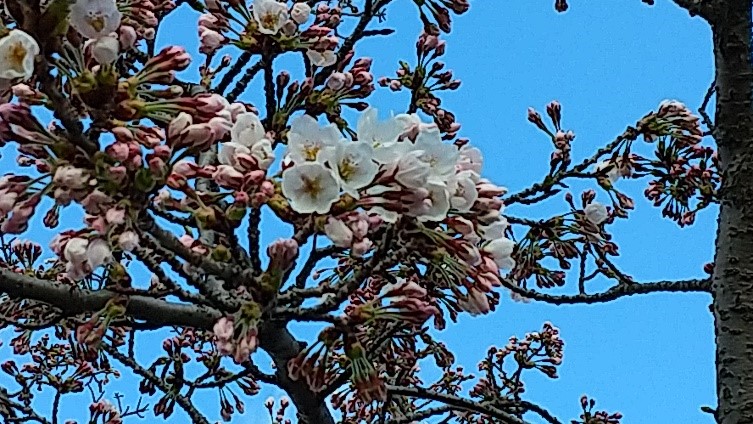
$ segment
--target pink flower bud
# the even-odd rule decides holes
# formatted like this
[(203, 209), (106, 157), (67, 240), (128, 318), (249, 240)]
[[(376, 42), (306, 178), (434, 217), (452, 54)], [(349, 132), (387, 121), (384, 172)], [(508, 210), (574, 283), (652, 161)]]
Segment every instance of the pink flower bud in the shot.
[(135, 43), (137, 39), (137, 35), (136, 31), (133, 26), (125, 25), (121, 25), (118, 31), (119, 35), (119, 39), (120, 45), (123, 50), (127, 50), (134, 47)]
[(278, 272), (282, 273), (292, 266), (298, 255), (299, 245), (294, 239), (278, 239), (268, 246), (267, 251), (270, 261), (268, 269), (274, 272)]

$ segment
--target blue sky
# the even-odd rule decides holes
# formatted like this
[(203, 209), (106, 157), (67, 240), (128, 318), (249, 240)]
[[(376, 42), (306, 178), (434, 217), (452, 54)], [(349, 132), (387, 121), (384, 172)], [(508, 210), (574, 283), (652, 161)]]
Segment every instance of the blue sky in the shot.
[[(552, 0), (509, 1), (475, 0), (467, 14), (456, 19), (444, 60), (463, 82), (461, 89), (443, 96), (443, 105), (454, 113), (463, 127), (461, 135), (469, 138), (486, 156), (485, 176), (515, 192), (543, 178), (548, 168), (550, 142), (526, 121), (526, 110), (530, 105), (542, 111), (547, 102), (556, 99), (563, 104), (563, 127), (575, 131), (574, 158), (584, 158), (668, 98), (678, 99), (697, 109), (713, 76), (710, 29), (700, 20), (691, 18), (668, 0), (649, 8), (637, 0), (574, 1), (567, 14), (554, 13)], [(700, 406), (715, 404), (713, 328), (708, 295), (665, 294), (629, 298), (603, 305), (558, 307), (535, 303), (516, 303), (505, 299), (494, 315), (477, 318), (465, 317), (441, 334), (467, 370), (472, 370), (491, 344), (504, 345), (509, 336), (538, 330), (545, 320), (558, 326), (565, 341), (565, 358), (557, 381), (531, 373), (526, 398), (543, 405), (566, 422), (579, 414), (578, 398), (588, 392), (604, 409), (623, 412), (627, 424), (665, 422), (712, 423), (711, 417), (700, 411)], [(635, 196), (637, 206), (630, 219), (611, 227), (622, 253), (617, 264), (641, 281), (703, 277), (702, 265), (712, 259), (716, 217), (714, 209), (703, 212), (693, 227), (682, 229), (662, 217), (641, 195), (646, 181), (621, 181), (619, 186)], [(414, 59), (414, 43), (420, 27), (412, 2), (400, 1), (388, 11), (388, 25), (398, 29), (394, 35), (361, 42), (358, 55), (374, 57), (374, 76), (393, 76), (399, 60)], [(180, 43), (193, 53), (197, 52), (196, 14), (185, 7), (175, 13), (158, 37), (158, 44)], [(408, 98), (380, 88), (371, 100), (383, 113), (404, 111)], [(508, 209), (517, 216), (544, 217), (566, 209), (564, 201), (554, 200), (534, 209)], [(253, 411), (254, 402), (248, 401), (250, 412), (232, 422), (266, 423), (265, 410)], [(215, 396), (196, 400), (207, 407), (211, 420), (220, 419)], [(265, 239), (270, 242), (278, 233), (267, 220)], [(123, 393), (134, 380), (125, 376), (118, 384)], [(50, 233), (35, 232), (31, 235), (46, 244)], [(178, 411), (170, 422), (185, 422), (185, 416)], [(75, 416), (80, 405), (70, 405), (64, 410)], [(244, 99), (257, 98), (252, 90)]]

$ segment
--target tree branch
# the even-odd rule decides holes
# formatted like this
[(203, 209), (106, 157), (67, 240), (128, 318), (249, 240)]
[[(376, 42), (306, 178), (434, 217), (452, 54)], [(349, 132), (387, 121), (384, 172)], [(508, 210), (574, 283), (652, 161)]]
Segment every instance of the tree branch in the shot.
[(334, 424), (335, 422), (325, 402), (319, 399), (317, 395), (309, 390), (306, 384), (300, 381), (294, 381), (288, 376), (287, 367), (287, 362), (298, 356), (302, 349), (301, 343), (297, 341), (284, 325), (279, 323), (263, 323), (259, 328), (259, 346), (271, 356), (275, 365), (278, 386), (287, 392), (296, 407), (299, 414), (299, 424)]
[(442, 405), (442, 406), (431, 408), (427, 408), (422, 410), (402, 417), (392, 418), (383, 424), (410, 424), (416, 422), (420, 422), (423, 420), (439, 415), (451, 412), (455, 409), (451, 406), (447, 405)]
[[(39, 279), (0, 268), (0, 291), (5, 293), (14, 298), (30, 299), (47, 303), (58, 308), (65, 314), (69, 316), (87, 312), (101, 310), (111, 298), (119, 295), (115, 292), (108, 290), (88, 290), (54, 281)], [(126, 314), (136, 319), (144, 320), (151, 324), (162, 326), (182, 326), (200, 329), (211, 329), (213, 325), (221, 315), (219, 310), (202, 306), (176, 303), (150, 297), (130, 294)]]
[(387, 390), (390, 394), (422, 399), (426, 399), (442, 403), (460, 410), (468, 411), (482, 414), (497, 419), (506, 424), (525, 424), (525, 421), (489, 405), (485, 405), (479, 402), (429, 390), (417, 387), (404, 387), (388, 385)]
[(138, 375), (147, 380), (162, 391), (170, 396), (189, 416), (194, 424), (209, 424), (209, 422), (195, 407), (190, 399), (175, 392), (172, 385), (168, 385), (164, 380), (158, 377), (153, 373), (139, 365), (135, 360), (121, 353), (115, 348), (103, 343), (101, 348), (106, 351), (117, 360), (132, 370)]
[(564, 295), (551, 295), (520, 287), (508, 280), (502, 279), (502, 285), (516, 294), (527, 299), (549, 303), (557, 305), (568, 304), (588, 304), (603, 303), (615, 300), (619, 298), (633, 295), (666, 292), (699, 292), (710, 293), (711, 289), (711, 281), (707, 279), (703, 280), (660, 281), (651, 283), (619, 284), (602, 293), (592, 294)]

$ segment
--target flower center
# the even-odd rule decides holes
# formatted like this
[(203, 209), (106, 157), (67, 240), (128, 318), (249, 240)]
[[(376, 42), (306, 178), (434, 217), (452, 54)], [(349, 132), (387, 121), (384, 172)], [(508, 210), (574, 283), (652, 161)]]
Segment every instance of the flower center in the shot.
[(279, 20), (279, 15), (275, 13), (267, 13), (262, 16), (261, 21), (261, 25), (265, 28), (269, 29), (273, 29), (277, 27)]
[(88, 22), (91, 27), (97, 32), (101, 32), (104, 29), (105, 25), (105, 20), (103, 16), (99, 15), (94, 15), (96, 16), (89, 17)]
[(355, 162), (350, 158), (345, 158), (340, 161), (338, 168), (338, 170), (341, 178), (345, 181), (347, 181), (355, 175), (357, 168)]
[(311, 178), (304, 176), (302, 177), (303, 187), (303, 191), (308, 195), (312, 197), (317, 197), (321, 193), (322, 189), (321, 183), (318, 178)]
[(13, 68), (19, 70), (23, 68), (23, 63), (28, 53), (26, 48), (22, 42), (18, 41), (11, 46), (7, 54), (7, 58)]
[(304, 156), (306, 160), (311, 161), (315, 161), (320, 150), (321, 150), (321, 146), (313, 142), (309, 142), (304, 145), (303, 150)]

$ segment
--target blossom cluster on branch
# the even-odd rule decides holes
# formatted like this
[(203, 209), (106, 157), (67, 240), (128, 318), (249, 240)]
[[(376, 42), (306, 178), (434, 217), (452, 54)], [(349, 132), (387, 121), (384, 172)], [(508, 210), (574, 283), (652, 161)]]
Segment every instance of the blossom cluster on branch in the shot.
[[(33, 358), (26, 366), (8, 359), (1, 368), (20, 388), (15, 392), (0, 390), (0, 417), (27, 416), (46, 423), (32, 408), (33, 386), (54, 392), (53, 423), (63, 394), (91, 391), (90, 422), (115, 423), (150, 412), (167, 419), (179, 408), (195, 423), (210, 422), (192, 401), (197, 392), (216, 391), (222, 420), (247, 410), (243, 397), (256, 397), (264, 383), (282, 388), (290, 398), (265, 402), (271, 421), (282, 423), (293, 406), (301, 422), (334, 423), (334, 410), (342, 423), (415, 422), (434, 417), (461, 423), (521, 422), (529, 413), (559, 423), (548, 411), (523, 399), (522, 370), (537, 370), (554, 379), (563, 355), (559, 331), (551, 325), (490, 351), (480, 364), (481, 378), (466, 374), (440, 336), (443, 328), (461, 314), (480, 315), (493, 311), (505, 292), (524, 299), (531, 279), (540, 290), (563, 285), (572, 261), (579, 260), (579, 295), (587, 298), (585, 282), (604, 275), (622, 287), (634, 281), (611, 261), (618, 248), (606, 228), (634, 207), (634, 201), (615, 187), (621, 178), (652, 177), (645, 195), (680, 225), (691, 225), (697, 212), (715, 202), (719, 180), (714, 149), (703, 147), (700, 123), (682, 103), (665, 102), (594, 155), (574, 165), (570, 147), (576, 135), (562, 127), (562, 106), (554, 101), (546, 107), (551, 126), (532, 108), (527, 118), (552, 141), (551, 169), (543, 181), (515, 194), (482, 176), (483, 153), (460, 136), (461, 123), (440, 99), (441, 92), (459, 89), (460, 82), (441, 60), (447, 47), (441, 35), (452, 30), (451, 15), (468, 11), (468, 0), (414, 0), (422, 26), (416, 45), (415, 64), (401, 61), (395, 78), (373, 76), (372, 59), (356, 53), (359, 40), (393, 34), (384, 22), (390, 0), (51, 0), (6, 2), (0, 16), (0, 148), (16, 156), (16, 168), (0, 177), (0, 303), (0, 328), (14, 327), (18, 334), (10, 341), (16, 355)], [(158, 32), (178, 5), (196, 10), (201, 65), (190, 83), (192, 56), (182, 46), (157, 47)], [(596, 190), (563, 196), (569, 211), (540, 222), (507, 214), (507, 205), (530, 205), (557, 195), (571, 178), (589, 179), (610, 197), (611, 205), (596, 202)], [(110, 378), (119, 376), (112, 359), (139, 378), (139, 394), (157, 402), (130, 408), (103, 399)], [(405, 113), (382, 114), (369, 101), (377, 86), (411, 93)], [(148, 365), (136, 360), (146, 330), (161, 330), (162, 348)], [(286, 328), (293, 322), (316, 322), (321, 332), (311, 343), (298, 340)], [(594, 404), (583, 400), (583, 423), (617, 423), (620, 415), (592, 411)], [(56, 233), (46, 246), (23, 239), (38, 221)], [(261, 246), (265, 225), (286, 226), (292, 235)], [(302, 75), (276, 68), (275, 61), (284, 56), (301, 57)], [(426, 383), (420, 368), (429, 361), (442, 377)], [(271, 356), (274, 366), (269, 373), (257, 365), (259, 349)], [(638, 154), (640, 136), (654, 148), (654, 157)], [(247, 88), (260, 75), (264, 88), (254, 97)], [(83, 211), (82, 223), (65, 218), (73, 210)], [(262, 225), (262, 210), (270, 211), (275, 221)]]

